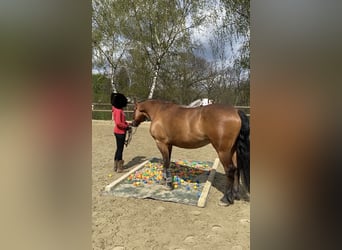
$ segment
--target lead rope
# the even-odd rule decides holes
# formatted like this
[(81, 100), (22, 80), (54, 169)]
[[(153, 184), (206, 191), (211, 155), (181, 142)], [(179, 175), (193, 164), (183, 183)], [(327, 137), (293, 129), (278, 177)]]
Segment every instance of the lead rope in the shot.
[(133, 134), (137, 133), (136, 132), (136, 128), (135, 128), (133, 133), (133, 128), (130, 126), (129, 126), (126, 132), (126, 136), (125, 143), (124, 143), (126, 147), (128, 146), (132, 138)]

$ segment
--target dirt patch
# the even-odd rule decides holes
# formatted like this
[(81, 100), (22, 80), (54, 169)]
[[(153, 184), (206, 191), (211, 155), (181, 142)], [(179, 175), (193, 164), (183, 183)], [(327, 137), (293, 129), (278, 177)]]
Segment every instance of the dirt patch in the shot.
[[(206, 207), (202, 208), (169, 202), (165, 202), (149, 199), (122, 198), (101, 195), (105, 187), (123, 174), (113, 173), (113, 156), (115, 148), (115, 142), (113, 134), (113, 123), (109, 121), (92, 121), (92, 179), (93, 183), (92, 214), (93, 249), (189, 249), (250, 249), (250, 203), (246, 201), (236, 201), (234, 205), (227, 207), (222, 207), (217, 204), (223, 194), (225, 179), (223, 168), (219, 166), (207, 200)], [(125, 166), (130, 169), (137, 164), (152, 157), (162, 157), (149, 133), (149, 122), (141, 124), (134, 135), (132, 141), (124, 151)], [(206, 146), (199, 149), (187, 149), (173, 148), (172, 159), (182, 159), (204, 161), (213, 161), (217, 156), (212, 146)]]

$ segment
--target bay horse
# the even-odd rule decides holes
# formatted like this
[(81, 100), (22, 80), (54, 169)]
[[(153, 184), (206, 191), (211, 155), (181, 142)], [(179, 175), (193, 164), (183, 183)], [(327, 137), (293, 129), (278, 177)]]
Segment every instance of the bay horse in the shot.
[(150, 99), (142, 102), (135, 102), (132, 126), (138, 127), (139, 124), (147, 119), (151, 120), (150, 133), (154, 139), (163, 159), (163, 175), (167, 190), (172, 190), (172, 176), (169, 168), (172, 149), (173, 146), (184, 148), (198, 148), (211, 143), (216, 151), (225, 171), (227, 178), (226, 186), (224, 194), (219, 203), (220, 205), (227, 206), (234, 203), (234, 200), (240, 199), (239, 192), (239, 180), (241, 171), (244, 181), (242, 182), (250, 192), (250, 164), (249, 125), (249, 121), (247, 117), (242, 111), (238, 110), (231, 106), (220, 104), (214, 104), (198, 107), (189, 107), (183, 106), (170, 102)]

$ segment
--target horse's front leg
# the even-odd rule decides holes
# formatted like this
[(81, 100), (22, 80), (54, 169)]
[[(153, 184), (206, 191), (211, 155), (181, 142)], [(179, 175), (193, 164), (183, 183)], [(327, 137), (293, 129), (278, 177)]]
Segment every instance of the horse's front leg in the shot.
[(164, 165), (163, 172), (163, 176), (165, 183), (165, 185), (168, 190), (172, 190), (172, 176), (169, 166), (170, 168), (170, 161), (172, 149), (172, 145), (164, 144), (166, 143), (161, 143), (160, 141), (156, 141), (158, 149), (159, 149), (162, 155), (163, 159), (163, 167)]

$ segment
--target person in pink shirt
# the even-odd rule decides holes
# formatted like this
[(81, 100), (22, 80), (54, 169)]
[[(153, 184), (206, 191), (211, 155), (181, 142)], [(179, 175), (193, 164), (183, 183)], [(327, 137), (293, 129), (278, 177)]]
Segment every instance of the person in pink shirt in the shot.
[(123, 157), (123, 153), (126, 134), (126, 132), (130, 125), (126, 120), (126, 118), (124, 113), (123, 108), (127, 106), (127, 99), (123, 94), (119, 93), (112, 93), (111, 95), (112, 111), (112, 118), (114, 122), (114, 132), (113, 130), (116, 140), (116, 144), (117, 146), (114, 157), (114, 171), (120, 173), (124, 171), (123, 168), (124, 162)]

